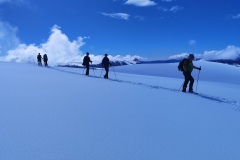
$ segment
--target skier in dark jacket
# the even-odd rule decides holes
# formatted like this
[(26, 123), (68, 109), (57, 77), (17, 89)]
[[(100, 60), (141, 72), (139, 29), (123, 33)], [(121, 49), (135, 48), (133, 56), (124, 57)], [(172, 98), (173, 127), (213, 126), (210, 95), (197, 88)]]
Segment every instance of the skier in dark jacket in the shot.
[(37, 57), (38, 65), (38, 66), (42, 66), (42, 55), (41, 57), (40, 52)]
[(186, 89), (189, 82), (190, 80), (189, 88), (189, 92), (192, 93), (193, 93), (193, 87), (194, 79), (191, 74), (191, 71), (192, 73), (193, 69), (196, 69), (201, 70), (201, 67), (199, 68), (193, 65), (192, 61), (193, 61), (195, 57), (193, 56), (195, 55), (191, 54), (188, 56), (188, 60), (187, 58), (183, 63), (183, 74), (185, 78), (185, 80), (183, 86), (182, 92), (186, 92)]
[(105, 56), (102, 60), (102, 65), (105, 69), (106, 72), (104, 76), (105, 79), (108, 79), (109, 66), (111, 66), (111, 64), (108, 57), (107, 58), (108, 54), (105, 54)]
[(90, 60), (89, 53), (87, 52), (85, 57), (84, 57), (82, 65), (86, 66), (86, 75), (90, 75), (89, 74), (90, 63), (89, 65), (90, 61), (92, 64), (92, 61)]
[(47, 64), (48, 59), (47, 54), (44, 54), (43, 57), (43, 59), (45, 67), (48, 66), (48, 62)]

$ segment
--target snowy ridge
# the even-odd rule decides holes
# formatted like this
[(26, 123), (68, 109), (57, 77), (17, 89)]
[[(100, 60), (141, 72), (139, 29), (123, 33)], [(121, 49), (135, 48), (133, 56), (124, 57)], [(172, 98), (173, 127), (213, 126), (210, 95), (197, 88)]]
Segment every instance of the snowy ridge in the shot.
[[(126, 83), (134, 85), (136, 85), (153, 89), (160, 89), (174, 92), (178, 92), (182, 94), (189, 94), (193, 96), (198, 96), (198, 97), (213, 101), (219, 102), (221, 103), (225, 103), (233, 106), (232, 109), (236, 111), (240, 111), (240, 102), (239, 102), (235, 100), (231, 100), (226, 98), (218, 97), (212, 95), (208, 95), (203, 93), (194, 94), (188, 93), (183, 93), (178, 89), (170, 88), (162, 86), (151, 85), (139, 82), (128, 81), (126, 80), (121, 80), (116, 77), (107, 79), (115, 82)], [(51, 69), (52, 69), (63, 72), (79, 75), (84, 75), (85, 77), (84, 73), (80, 73), (73, 71), (66, 71), (66, 70), (55, 67), (51, 67)], [(93, 74), (88, 77), (95, 78), (103, 78), (103, 76), (96, 76), (94, 69), (95, 70), (102, 70), (100, 69), (92, 68)]]

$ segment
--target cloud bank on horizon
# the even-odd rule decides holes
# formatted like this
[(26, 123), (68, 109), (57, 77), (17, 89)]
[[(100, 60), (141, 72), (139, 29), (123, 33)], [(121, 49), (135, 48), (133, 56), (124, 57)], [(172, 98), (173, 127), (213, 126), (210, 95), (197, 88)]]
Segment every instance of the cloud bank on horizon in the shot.
[[(227, 49), (218, 50), (206, 51), (202, 54), (195, 54), (196, 59), (197, 58), (200, 58), (206, 60), (220, 60), (229, 59), (233, 60), (238, 59), (240, 58), (240, 48), (233, 45), (230, 45), (225, 48)], [(182, 54), (170, 56), (169, 59), (180, 59), (184, 58), (188, 56), (188, 53), (182, 53)]]
[[(38, 53), (45, 54), (47, 54), (49, 58), (49, 64), (52, 65), (64, 64), (75, 63), (81, 63), (83, 58), (86, 54), (81, 51), (81, 47), (85, 45), (84, 39), (85, 39), (90, 37), (77, 37), (77, 39), (73, 41), (69, 40), (68, 36), (63, 33), (62, 32), (60, 27), (56, 25), (53, 26), (51, 30), (51, 34), (46, 42), (39, 45), (33, 44), (28, 44), (20, 43), (20, 40), (17, 36), (17, 28), (13, 27), (9, 24), (5, 22), (0, 22), (0, 61), (9, 62), (35, 63), (37, 63), (36, 57)], [(219, 50), (206, 51), (202, 54), (195, 54), (195, 57), (202, 58), (206, 60), (225, 59), (236, 59), (240, 57), (240, 48), (232, 45), (230, 45), (225, 48), (227, 49)], [(134, 56), (129, 55), (125, 56), (118, 55), (116, 56), (109, 55), (110, 60), (115, 61), (126, 61), (131, 63), (135, 63), (134, 60), (135, 58), (146, 61), (147, 57), (144, 58), (136, 55)], [(104, 55), (95, 55), (90, 53), (90, 57), (95, 64), (100, 64)], [(189, 53), (181, 53), (181, 54), (170, 56), (169, 59), (182, 59), (183, 57), (187, 57)], [(196, 43), (194, 40), (188, 43)]]
[[(14, 28), (7, 25), (9, 24), (5, 24), (5, 26), (1, 26), (0, 22), (0, 28), (3, 33), (2, 28), (6, 28), (9, 27), (12, 33), (6, 31), (5, 35), (1, 33), (0, 34), (5, 36), (0, 36), (0, 41), (2, 42), (7, 39), (6, 43), (13, 44), (10, 46), (5, 45), (5, 48), (0, 46), (1, 53), (2, 52), (7, 50), (7, 54), (0, 57), (0, 61), (9, 62), (32, 63), (37, 63), (37, 56), (39, 52), (41, 55), (48, 54), (49, 64), (54, 65), (74, 63), (82, 63), (83, 58), (86, 54), (81, 51), (81, 47), (85, 45), (84, 39), (89, 37), (77, 37), (77, 40), (70, 41), (68, 37), (62, 32), (60, 27), (56, 25), (53, 26), (51, 30), (51, 34), (46, 42), (39, 45), (33, 44), (28, 45), (20, 42), (16, 36), (16, 32)], [(109, 58), (114, 61), (125, 61), (135, 63), (133, 60), (136, 58), (139, 59), (144, 59), (139, 56), (129, 56), (131, 55), (123, 56), (120, 55), (114, 56), (109, 55)], [(95, 55), (90, 53), (90, 57), (94, 64), (98, 64), (102, 62), (103, 55)], [(11, 48), (13, 49), (8, 49)]]

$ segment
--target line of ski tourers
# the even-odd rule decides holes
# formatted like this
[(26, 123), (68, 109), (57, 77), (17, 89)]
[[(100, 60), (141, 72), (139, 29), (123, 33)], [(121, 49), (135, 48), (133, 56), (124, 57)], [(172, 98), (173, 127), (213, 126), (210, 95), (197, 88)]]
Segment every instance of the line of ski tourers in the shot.
[[(182, 88), (182, 92), (186, 92), (187, 86), (189, 82), (189, 87), (188, 92), (193, 93), (194, 93), (193, 90), (194, 79), (191, 74), (193, 70), (194, 69), (198, 69), (199, 71), (197, 82), (198, 82), (201, 66), (199, 67), (194, 66), (192, 61), (193, 61), (195, 57), (194, 56), (193, 54), (189, 54), (188, 58), (184, 58), (180, 63), (179, 61), (178, 70), (181, 71), (182, 71), (185, 78), (184, 82), (179, 90)], [(105, 68), (106, 74), (105, 72), (104, 78), (107, 79), (108, 79), (109, 67), (113, 64), (111, 64), (107, 54), (106, 53), (104, 57), (102, 60), (102, 67)], [(90, 63), (92, 63), (92, 62), (89, 56), (89, 53), (87, 52), (83, 59), (83, 61), (82, 65), (86, 67), (86, 71), (85, 75), (88, 76), (89, 76)], [(46, 54), (44, 54), (42, 58), (40, 52), (37, 57), (39, 67), (40, 66), (42, 66), (42, 59), (44, 62), (45, 67), (48, 66), (48, 62), (47, 64), (48, 58)]]

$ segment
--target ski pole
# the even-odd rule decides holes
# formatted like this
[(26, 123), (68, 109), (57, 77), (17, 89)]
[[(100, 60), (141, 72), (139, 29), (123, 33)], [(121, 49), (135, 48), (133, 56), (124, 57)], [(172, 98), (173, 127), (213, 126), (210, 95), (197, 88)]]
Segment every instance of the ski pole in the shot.
[(182, 87), (184, 84), (184, 82), (179, 89), (178, 91), (180, 91)]
[(101, 77), (103, 69), (104, 68), (102, 68), (100, 76)]
[(92, 66), (92, 69), (95, 77), (95, 75), (94, 68)]
[(117, 80), (114, 68), (113, 66), (113, 70), (115, 75), (115, 79)]
[[(197, 81), (196, 90), (197, 92), (198, 83), (200, 72), (200, 71), (199, 69), (198, 77)], [(200, 68), (201, 70), (201, 65)]]
[(85, 69), (84, 67), (82, 74), (84, 74)]

